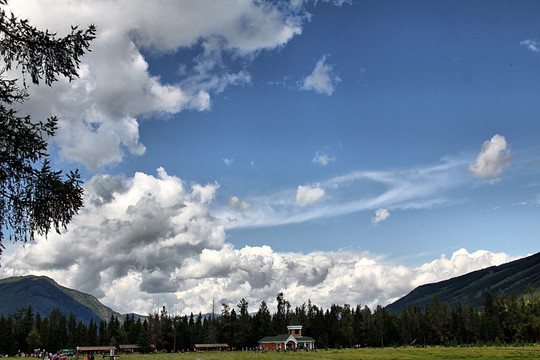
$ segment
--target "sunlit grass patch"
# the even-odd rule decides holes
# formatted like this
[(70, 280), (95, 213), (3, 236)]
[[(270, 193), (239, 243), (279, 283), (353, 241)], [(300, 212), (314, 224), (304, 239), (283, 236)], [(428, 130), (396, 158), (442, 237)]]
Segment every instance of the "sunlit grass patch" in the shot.
[(224, 352), (210, 352), (174, 354), (148, 354), (122, 355), (119, 360), (182, 360), (186, 359), (199, 360), (268, 359), (338, 359), (386, 360), (395, 359), (413, 360), (432, 359), (475, 359), (479, 360), (502, 359), (540, 359), (540, 347), (536, 346), (526, 347), (436, 347), (416, 348), (412, 347), (382, 348), (345, 349), (341, 350), (332, 349), (328, 350), (279, 352), (275, 351), (261, 352), (246, 351)]

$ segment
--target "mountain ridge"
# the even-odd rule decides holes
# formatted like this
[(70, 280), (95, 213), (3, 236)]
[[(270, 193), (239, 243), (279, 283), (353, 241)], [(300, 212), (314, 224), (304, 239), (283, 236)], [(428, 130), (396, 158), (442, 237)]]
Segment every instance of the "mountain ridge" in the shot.
[(422, 309), (426, 307), (434, 296), (438, 297), (441, 302), (447, 302), (451, 309), (455, 307), (465, 298), (474, 310), (482, 310), (485, 296), (488, 292), (495, 296), (503, 293), (508, 294), (525, 295), (529, 286), (540, 289), (540, 252), (535, 254), (516, 260), (496, 266), (492, 266), (439, 282), (422, 285), (414, 289), (409, 293), (391, 304), (387, 305), (385, 309), (392, 312), (400, 313), (410, 305)]
[(98, 323), (102, 320), (108, 321), (111, 316), (117, 316), (122, 319), (123, 316), (99, 302), (99, 300), (92, 295), (85, 293), (59, 285), (56, 281), (46, 276), (27, 275), (0, 279), (0, 315), (6, 316), (13, 313), (22, 308), (32, 306), (35, 313), (39, 312), (43, 316), (48, 316), (54, 308), (58, 308), (60, 312), (68, 316), (72, 311), (76, 319), (88, 324), (91, 319)]

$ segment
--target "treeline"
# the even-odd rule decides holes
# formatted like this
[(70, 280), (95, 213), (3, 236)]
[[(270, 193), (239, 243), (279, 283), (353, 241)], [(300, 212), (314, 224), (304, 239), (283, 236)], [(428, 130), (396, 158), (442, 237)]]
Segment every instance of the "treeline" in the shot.
[(254, 348), (262, 337), (286, 333), (286, 328), (291, 318), (295, 315), (303, 325), (303, 335), (315, 338), (317, 348), (333, 348), (357, 346), (372, 347), (410, 345), (420, 346), (437, 345), (489, 345), (538, 342), (540, 333), (540, 300), (531, 290), (528, 297), (499, 295), (495, 299), (489, 292), (485, 298), (483, 312), (474, 311), (465, 299), (453, 310), (435, 296), (425, 309), (409, 307), (399, 315), (387, 311), (379, 305), (373, 312), (368, 306), (333, 305), (326, 311), (308, 301), (292, 310), (289, 302), (285, 300), (282, 293), (277, 294), (277, 310), (272, 315), (265, 301), (261, 303), (256, 313), (250, 313), (247, 300), (243, 299), (233, 308), (228, 304), (223, 304), (220, 313), (177, 316), (168, 315), (166, 308), (143, 319), (127, 316), (122, 323), (117, 317), (111, 317), (108, 322), (102, 321), (98, 324), (91, 320), (88, 325), (77, 321), (72, 313), (68, 318), (55, 308), (46, 318), (34, 313), (31, 307), (23, 309), (7, 317), (0, 316), (0, 354), (15, 354), (19, 351), (30, 353), (39, 347), (53, 353), (62, 348), (73, 348), (79, 346), (138, 344), (141, 352), (160, 351), (180, 351), (190, 349), (197, 343), (226, 343), (237, 350)]

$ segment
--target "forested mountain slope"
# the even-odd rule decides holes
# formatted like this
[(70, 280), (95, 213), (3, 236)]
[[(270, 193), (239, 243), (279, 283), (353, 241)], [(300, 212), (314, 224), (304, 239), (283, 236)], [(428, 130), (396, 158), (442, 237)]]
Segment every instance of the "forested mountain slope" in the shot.
[(418, 307), (423, 310), (436, 295), (441, 302), (447, 302), (452, 310), (465, 298), (473, 309), (482, 311), (485, 296), (489, 291), (494, 297), (501, 293), (521, 295), (526, 294), (529, 286), (540, 290), (540, 252), (536, 254), (498, 266), (494, 266), (436, 283), (423, 285), (415, 289), (405, 296), (390, 305), (386, 306), (386, 310), (399, 314), (410, 305), (414, 307)]
[(109, 320), (111, 315), (122, 316), (99, 302), (94, 296), (61, 286), (51, 279), (44, 276), (25, 276), (23, 277), (13, 277), (4, 279), (0, 279), (0, 315), (6, 316), (14, 313), (19, 309), (31, 306), (36, 314), (39, 312), (42, 317), (48, 316), (53, 308), (57, 308), (68, 317), (72, 311), (78, 321), (81, 320), (87, 325), (91, 318), (98, 324), (102, 320)]

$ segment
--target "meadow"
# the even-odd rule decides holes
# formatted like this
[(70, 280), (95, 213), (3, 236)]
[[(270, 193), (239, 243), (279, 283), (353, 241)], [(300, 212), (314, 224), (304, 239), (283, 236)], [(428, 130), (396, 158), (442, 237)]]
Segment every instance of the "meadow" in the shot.
[(499, 359), (540, 359), (540, 346), (530, 346), (526, 347), (433, 347), (419, 348), (409, 347), (387, 348), (372, 348), (331, 350), (301, 351), (278, 352), (274, 351), (262, 352), (209, 352), (173, 354), (122, 355), (119, 360), (181, 360), (188, 359), (199, 360), (274, 359), (338, 359), (346, 360), (353, 359), (372, 360), (409, 359), (413, 360), (432, 359), (474, 359), (478, 360)]

